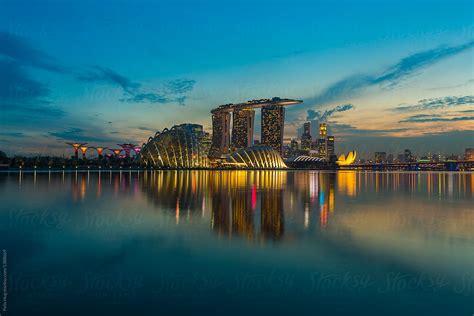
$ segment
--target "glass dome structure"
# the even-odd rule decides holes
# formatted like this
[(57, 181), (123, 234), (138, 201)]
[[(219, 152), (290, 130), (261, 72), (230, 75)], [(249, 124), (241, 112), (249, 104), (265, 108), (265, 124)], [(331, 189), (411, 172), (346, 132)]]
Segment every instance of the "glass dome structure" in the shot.
[(240, 149), (228, 155), (227, 160), (228, 163), (237, 167), (243, 168), (262, 169), (276, 169), (287, 168), (284, 162), (279, 153), (272, 148), (268, 146), (255, 146), (251, 147)]
[(155, 133), (154, 137), (150, 137), (147, 142), (143, 144), (140, 154), (142, 159), (147, 165), (162, 168), (206, 168), (210, 165), (207, 157), (209, 148), (207, 140), (210, 136), (204, 132), (201, 125), (193, 124), (182, 124), (174, 126), (170, 129), (164, 129), (163, 131)]

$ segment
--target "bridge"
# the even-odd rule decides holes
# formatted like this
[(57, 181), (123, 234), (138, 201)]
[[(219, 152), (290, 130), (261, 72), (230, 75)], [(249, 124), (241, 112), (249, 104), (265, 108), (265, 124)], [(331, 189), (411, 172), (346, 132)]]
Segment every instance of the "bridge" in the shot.
[(357, 163), (345, 166), (340, 166), (339, 169), (342, 170), (399, 170), (415, 171), (422, 170), (445, 171), (474, 171), (474, 161), (466, 160), (462, 160), (458, 161), (451, 161), (429, 162), (425, 161), (411, 162), (383, 163)]

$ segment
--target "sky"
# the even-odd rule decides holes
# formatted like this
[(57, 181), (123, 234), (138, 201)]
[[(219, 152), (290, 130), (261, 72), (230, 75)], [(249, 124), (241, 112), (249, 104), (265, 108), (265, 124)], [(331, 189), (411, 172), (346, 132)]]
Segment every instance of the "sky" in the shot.
[[(66, 141), (88, 142), (90, 146), (116, 147), (117, 143), (131, 142), (140, 145), (157, 131), (182, 123), (198, 123), (211, 132), (211, 109), (221, 104), (243, 102), (247, 100), (274, 97), (301, 99), (305, 103), (288, 107), (286, 111), (285, 142), (300, 136), (304, 121), (311, 121), (315, 138), (319, 122), (326, 122), (336, 139), (336, 151), (340, 153), (355, 149), (361, 157), (370, 158), (376, 150), (397, 154), (408, 148), (418, 155), (427, 153), (462, 154), (465, 148), (474, 146), (474, 2), (470, 0), (337, 0), (290, 1), (276, 0), (237, 1), (197, 0), (178, 1), (112, 0), (0, 0), (0, 149), (10, 155), (71, 155), (72, 149), (65, 145)], [(259, 138), (260, 113), (257, 114), (256, 138)]]

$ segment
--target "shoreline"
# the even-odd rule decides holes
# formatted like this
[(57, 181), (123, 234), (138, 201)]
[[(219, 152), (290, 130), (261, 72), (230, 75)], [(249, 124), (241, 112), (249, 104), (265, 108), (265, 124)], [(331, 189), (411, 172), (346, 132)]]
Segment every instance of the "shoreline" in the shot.
[(0, 170), (0, 174), (11, 173), (90, 173), (88, 172), (97, 173), (110, 173), (131, 172), (135, 173), (144, 172), (178, 171), (231, 171), (229, 172), (238, 171), (312, 171), (330, 173), (353, 171), (362, 172), (375, 172), (392, 173), (390, 172), (415, 173), (435, 172), (444, 173), (472, 173), (474, 170), (417, 170), (395, 169), (397, 170), (389, 169), (364, 169), (360, 168), (348, 169), (320, 169), (298, 168), (272, 169), (252, 169), (248, 168), (244, 169), (221, 169), (217, 168), (211, 169), (207, 168), (195, 169), (190, 168), (186, 169), (157, 169), (135, 168), (129, 168), (119, 169), (115, 168), (109, 169), (96, 169), (98, 168), (90, 169), (39, 169), (6, 169)]

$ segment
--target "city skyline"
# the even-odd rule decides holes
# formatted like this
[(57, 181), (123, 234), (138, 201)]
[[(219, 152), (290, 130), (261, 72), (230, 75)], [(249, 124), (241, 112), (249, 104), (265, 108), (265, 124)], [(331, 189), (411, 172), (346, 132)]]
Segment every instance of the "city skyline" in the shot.
[[(243, 101), (253, 98), (280, 96), (305, 100), (303, 104), (286, 108), (285, 143), (301, 135), (303, 123), (309, 121), (314, 129), (322, 122), (328, 122), (328, 135), (336, 136), (336, 153), (356, 149), (360, 157), (374, 157), (374, 152), (401, 153), (408, 147), (418, 156), (425, 153), (460, 154), (473, 145), (474, 132), (472, 110), (474, 102), (473, 55), (474, 38), (473, 5), (471, 1), (431, 2), (419, 0), (378, 3), (365, 0), (356, 3), (320, 1), (313, 3), (300, 1), (291, 6), (279, 1), (240, 2), (225, 5), (209, 1), (189, 1), (179, 5), (169, 2), (132, 4), (118, 1), (111, 5), (90, 2), (38, 3), (27, 1), (4, 1), (0, 13), (0, 104), (2, 110), (0, 140), (1, 149), (11, 155), (69, 155), (70, 151), (63, 143), (76, 141), (101, 146), (124, 143), (142, 144), (154, 132), (181, 123), (201, 123), (206, 131), (212, 131), (209, 111), (218, 104)], [(255, 135), (260, 135), (261, 117), (258, 111), (252, 119), (255, 124)], [(255, 20), (261, 24), (257, 30), (244, 21)], [(69, 14), (71, 6), (75, 11), (74, 17)], [(236, 23), (226, 22), (231, 15)], [(272, 23), (276, 15), (280, 23)], [(233, 145), (229, 137), (227, 146)]]

